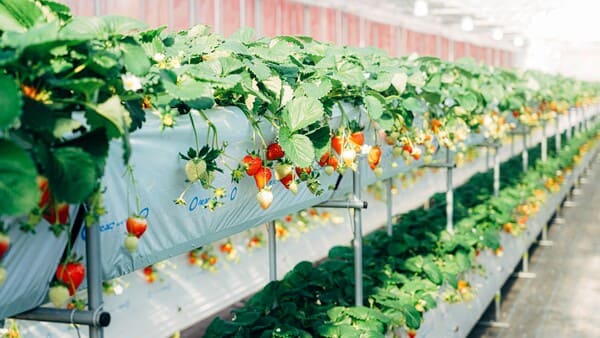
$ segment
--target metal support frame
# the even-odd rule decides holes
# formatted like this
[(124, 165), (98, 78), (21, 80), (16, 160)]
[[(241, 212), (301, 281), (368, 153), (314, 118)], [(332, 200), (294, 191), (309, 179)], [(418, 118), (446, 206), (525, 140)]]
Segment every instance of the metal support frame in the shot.
[(478, 323), (479, 325), (491, 327), (502, 328), (510, 328), (510, 323), (501, 321), (501, 298), (502, 298), (500, 289), (495, 293), (494, 302), (494, 319), (490, 321), (482, 321)]
[(323, 202), (314, 207), (321, 208), (321, 207), (328, 208), (351, 209), (365, 209), (368, 207), (368, 203), (369, 202), (353, 198), (345, 200), (331, 200)]
[(393, 234), (393, 226), (392, 217), (393, 213), (392, 194), (392, 179), (391, 177), (385, 180), (386, 190), (386, 200), (387, 222), (387, 233), (390, 238)]
[(446, 227), (446, 231), (452, 234), (454, 233), (453, 220), (453, 169), (457, 167), (451, 156), (452, 152), (447, 146), (446, 149), (446, 163), (432, 163), (424, 165), (422, 167), (435, 168), (446, 168), (446, 214), (447, 218)]
[(514, 274), (515, 277), (519, 278), (528, 279), (532, 279), (536, 277), (535, 273), (529, 271), (529, 253), (527, 249), (523, 254), (522, 259), (522, 266), (521, 271)]
[(569, 109), (567, 112), (568, 123), (566, 131), (566, 139), (569, 140), (572, 138), (572, 113), (573, 109)]
[(522, 161), (522, 168), (523, 172), (527, 172), (528, 170), (528, 148), (527, 137), (527, 133), (523, 133), (523, 142)]
[[(361, 208), (354, 209), (354, 237), (352, 242), (354, 247), (355, 279), (355, 306), (363, 306), (363, 265), (362, 232), (362, 215)], [(360, 155), (358, 159), (358, 170), (353, 172), (353, 198), (360, 201), (362, 197), (361, 172), (363, 168), (364, 156)]]
[[(89, 338), (100, 338), (104, 337), (103, 328), (110, 324), (111, 317), (108, 312), (103, 311), (101, 257), (100, 234), (99, 226), (95, 225), (86, 228), (86, 241), (85, 245), (86, 253), (86, 258), (88, 306), (88, 310), (84, 311), (39, 307), (12, 317), (16, 319), (64, 323), (84, 325), (89, 326)], [(83, 218), (79, 221), (83, 222)]]
[(497, 197), (499, 196), (500, 186), (500, 163), (499, 156), (498, 151), (499, 153), (499, 147), (495, 147), (494, 149), (493, 164), (493, 186), (494, 196)]
[(447, 146), (446, 151), (446, 161), (448, 165), (447, 169), (446, 192), (446, 214), (447, 218), (446, 227), (446, 231), (452, 234), (454, 233), (453, 220), (453, 184), (452, 180), (453, 176), (453, 169), (455, 166), (451, 158), (451, 151)]
[(546, 160), (547, 162), (547, 156), (548, 152), (547, 145), (547, 137), (546, 122), (543, 122), (542, 125), (542, 130), (541, 149), (541, 161), (545, 162)]
[(268, 251), (269, 273), (269, 280), (273, 281), (277, 280), (277, 252), (276, 248), (277, 244), (276, 239), (276, 226), (275, 221), (271, 221), (267, 223), (268, 247)]

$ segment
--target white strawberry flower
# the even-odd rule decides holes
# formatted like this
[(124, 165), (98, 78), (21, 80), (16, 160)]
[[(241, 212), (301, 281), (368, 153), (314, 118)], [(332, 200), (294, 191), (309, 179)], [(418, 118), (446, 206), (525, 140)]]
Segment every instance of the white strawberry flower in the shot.
[(128, 91), (134, 91), (134, 92), (142, 89), (142, 83), (140, 78), (132, 74), (128, 74), (121, 75), (121, 77), (123, 84), (124, 89)]
[(153, 55), (153, 60), (159, 63), (164, 61), (166, 59), (166, 55), (162, 53), (157, 53)]
[(372, 146), (365, 144), (361, 146), (360, 150), (361, 154), (366, 155), (368, 155), (372, 147)]

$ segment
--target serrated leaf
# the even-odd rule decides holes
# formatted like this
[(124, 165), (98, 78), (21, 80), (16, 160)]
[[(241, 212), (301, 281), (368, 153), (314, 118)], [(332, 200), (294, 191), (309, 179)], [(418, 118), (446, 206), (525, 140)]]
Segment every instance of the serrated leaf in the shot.
[(22, 98), (21, 91), (13, 78), (6, 75), (0, 74), (0, 96), (0, 129), (5, 129), (12, 125), (21, 114), (22, 112)]
[(307, 135), (310, 139), (316, 149), (319, 149), (329, 144), (330, 140), (330, 134), (331, 132), (329, 127), (325, 126), (313, 131)]
[(3, 0), (0, 4), (0, 31), (14, 31), (23, 32), (32, 27), (43, 19), (43, 14), (40, 8), (32, 1), (14, 0)]
[(279, 142), (285, 153), (287, 159), (297, 166), (302, 167), (307, 167), (311, 165), (315, 157), (315, 152), (313, 144), (307, 136), (298, 134), (293, 134), (285, 128), (281, 128), (279, 134)]
[(384, 110), (383, 105), (379, 99), (371, 95), (367, 95), (364, 99), (365, 107), (368, 114), (370, 118), (376, 120), (380, 118), (383, 113)]
[(61, 79), (50, 80), (50, 83), (54, 86), (62, 89), (71, 90), (75, 92), (81, 92), (89, 101), (95, 95), (96, 91), (106, 84), (104, 81), (97, 78), (92, 78), (70, 79), (61, 78)]
[(46, 170), (51, 189), (57, 201), (62, 201), (71, 204), (78, 204), (83, 202), (94, 190), (96, 186), (97, 180), (95, 164), (91, 155), (79, 148), (71, 147), (65, 147), (54, 150), (51, 154), (50, 162)]
[(433, 261), (428, 260), (424, 262), (423, 269), (423, 270), (428, 279), (432, 282), (437, 285), (441, 285), (443, 281), (443, 277), (441, 272), (439, 268)]
[(459, 105), (469, 112), (473, 111), (477, 108), (478, 104), (477, 96), (474, 93), (470, 92), (465, 93), (467, 94), (460, 95), (455, 98)]
[(425, 112), (426, 108), (424, 104), (418, 99), (414, 97), (410, 97), (402, 101), (402, 104), (405, 109), (412, 112), (414, 114), (421, 114)]
[(420, 272), (423, 270), (424, 262), (424, 258), (421, 256), (415, 256), (408, 259), (404, 262), (404, 268), (410, 271), (415, 272)]
[(457, 265), (461, 272), (462, 271), (466, 271), (470, 268), (471, 264), (471, 260), (470, 260), (468, 255), (465, 251), (461, 250), (458, 250), (455, 255)]
[(411, 85), (415, 87), (423, 87), (426, 82), (425, 74), (419, 71), (417, 71), (411, 75), (408, 79), (407, 82)]
[(53, 136), (56, 138), (61, 138), (65, 136), (65, 134), (72, 132), (75, 129), (79, 128), (82, 124), (78, 121), (73, 119), (65, 118), (58, 118), (55, 120), (55, 124), (53, 130)]
[(39, 199), (39, 190), (36, 183), (37, 170), (33, 161), (25, 151), (11, 141), (0, 138), (0, 201), (0, 216), (11, 216), (24, 214), (30, 211), (36, 206)]
[(120, 47), (123, 53), (122, 56), (123, 63), (128, 72), (138, 76), (142, 76), (146, 74), (151, 66), (150, 61), (147, 56), (143, 48), (135, 42), (132, 38), (129, 38), (120, 44)]
[(119, 96), (113, 96), (101, 104), (91, 107), (92, 109), (86, 110), (86, 118), (89, 124), (93, 126), (93, 128), (105, 128), (107, 131), (107, 135), (111, 138), (119, 138), (129, 127), (131, 120), (129, 113), (121, 104)]
[(319, 99), (327, 95), (331, 91), (332, 87), (331, 82), (327, 78), (317, 83), (313, 82), (305, 82), (301, 83), (296, 90), (295, 96), (305, 96), (310, 97), (315, 99)]
[(392, 75), (388, 73), (383, 72), (378, 74), (376, 79), (369, 79), (366, 81), (366, 85), (370, 88), (376, 91), (381, 92), (382, 92), (388, 89), (392, 83)]
[(291, 100), (285, 107), (283, 114), (283, 120), (289, 128), (291, 132), (293, 132), (306, 127), (320, 120), (324, 113), (324, 109), (320, 101), (316, 99), (307, 97), (299, 97)]
[(182, 80), (175, 83), (170, 76), (162, 76), (164, 88), (170, 95), (184, 102), (192, 108), (200, 110), (211, 109), (214, 105), (213, 88), (209, 83), (197, 81), (191, 78), (186, 77)]
[(337, 66), (337, 71), (331, 77), (341, 82), (347, 86), (353, 86), (357, 87), (361, 86), (364, 80), (363, 70), (361, 67), (354, 63), (346, 61), (341, 61)]

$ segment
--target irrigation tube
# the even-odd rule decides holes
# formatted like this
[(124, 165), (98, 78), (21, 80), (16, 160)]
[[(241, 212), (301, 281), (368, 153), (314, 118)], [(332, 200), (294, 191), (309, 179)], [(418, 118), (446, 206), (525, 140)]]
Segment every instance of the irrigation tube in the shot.
[[(353, 210), (354, 220), (354, 239), (353, 239), (355, 267), (355, 302), (356, 306), (363, 306), (363, 271), (362, 238), (362, 213), (360, 208), (358, 208)], [(353, 194), (352, 198), (356, 201), (360, 201), (362, 197), (361, 172), (364, 168), (364, 156), (359, 156), (358, 163), (358, 170), (353, 172)]]

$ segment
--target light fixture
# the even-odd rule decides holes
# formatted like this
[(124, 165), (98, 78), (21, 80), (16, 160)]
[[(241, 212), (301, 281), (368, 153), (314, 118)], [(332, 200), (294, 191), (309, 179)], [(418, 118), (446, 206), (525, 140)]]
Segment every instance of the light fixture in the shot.
[(424, 0), (416, 0), (414, 4), (414, 8), (413, 15), (419, 17), (423, 17), (428, 15), (428, 3)]
[(503, 36), (503, 32), (502, 29), (498, 28), (494, 28), (492, 32), (492, 36), (494, 40), (498, 41), (502, 40)]
[(514, 46), (518, 47), (522, 47), (523, 46), (525, 42), (522, 36), (516, 36), (513, 40), (513, 42)]
[(461, 21), (461, 26), (462, 30), (467, 31), (472, 31), (474, 28), (474, 24), (473, 19), (469, 16), (464, 16)]

